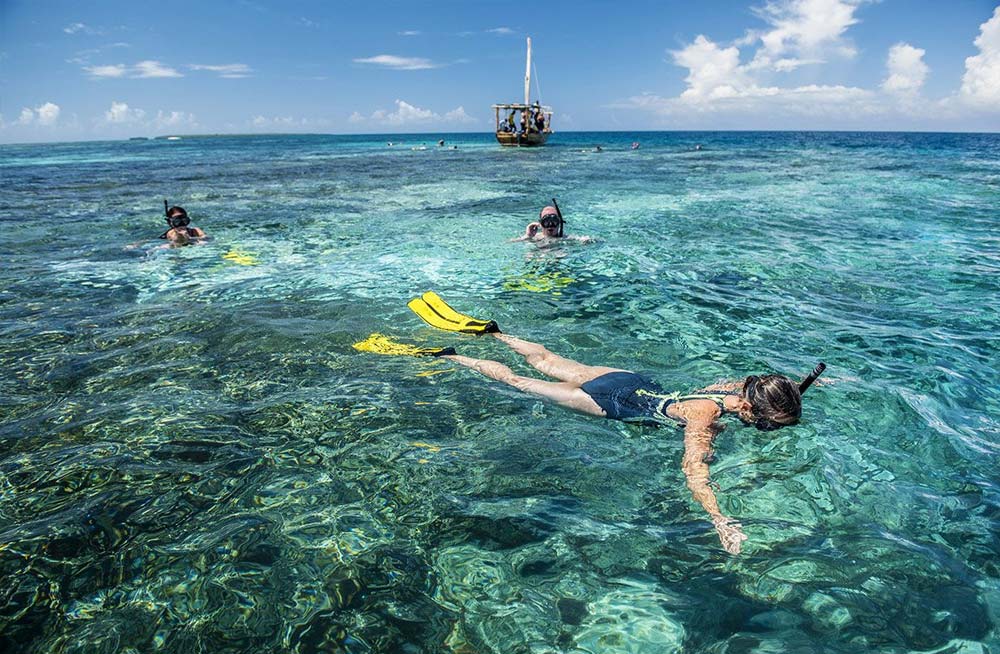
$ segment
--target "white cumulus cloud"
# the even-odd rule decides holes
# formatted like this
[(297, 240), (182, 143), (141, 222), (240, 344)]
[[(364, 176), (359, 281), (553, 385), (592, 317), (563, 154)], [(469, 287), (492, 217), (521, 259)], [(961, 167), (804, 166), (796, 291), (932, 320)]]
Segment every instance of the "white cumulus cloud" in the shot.
[(436, 68), (441, 66), (425, 58), (415, 57), (402, 57), (394, 55), (383, 54), (366, 58), (354, 58), (355, 63), (375, 65), (398, 70), (419, 70)]
[(60, 113), (60, 107), (53, 103), (47, 102), (35, 109), (37, 118), (39, 125), (53, 125), (57, 120)]
[(710, 100), (714, 98), (737, 96), (749, 83), (747, 76), (739, 62), (739, 51), (736, 47), (722, 48), (702, 35), (698, 35), (694, 42), (681, 50), (673, 52), (674, 61), (677, 65), (688, 68), (689, 73), (686, 79), (688, 87), (680, 97), (690, 100)]
[(155, 115), (151, 115), (141, 108), (131, 107), (128, 103), (115, 100), (103, 115), (103, 119), (97, 120), (104, 125), (112, 128), (126, 126), (131, 130), (139, 129), (176, 130), (180, 128), (197, 128), (198, 124), (194, 115), (188, 112), (173, 110), (158, 110)]
[(889, 93), (900, 95), (914, 95), (918, 93), (924, 84), (929, 68), (923, 60), (925, 53), (924, 49), (914, 47), (906, 43), (898, 43), (890, 48), (887, 61), (888, 75), (881, 86), (883, 90)]
[(153, 120), (153, 126), (160, 129), (184, 127), (189, 128), (198, 126), (194, 115), (190, 113), (181, 111), (172, 111), (166, 112), (159, 109), (156, 116)]
[(106, 123), (117, 124), (129, 124), (138, 123), (142, 121), (145, 115), (145, 110), (134, 108), (130, 108), (128, 104), (124, 102), (112, 101), (111, 107), (104, 113), (104, 119)]
[(465, 124), (472, 124), (477, 121), (466, 113), (462, 105), (442, 115), (431, 110), (418, 107), (398, 98), (395, 102), (396, 107), (395, 111), (389, 111), (382, 109), (377, 110), (367, 117), (356, 111), (349, 116), (348, 122), (355, 124), (369, 123), (373, 125), (390, 127), (432, 125), (443, 125), (460, 123)]
[(396, 99), (395, 103), (397, 107), (396, 111), (390, 113), (382, 112), (380, 117), (383, 121), (394, 125), (398, 125), (428, 121), (435, 119), (437, 116), (433, 111), (414, 106), (404, 101)]
[(855, 48), (843, 38), (844, 32), (858, 21), (853, 14), (862, 0), (771, 0), (762, 8), (756, 10), (757, 14), (771, 26), (770, 30), (750, 33), (741, 43), (748, 45), (759, 38), (761, 44), (749, 66), (753, 68), (769, 68), (780, 71), (790, 71), (804, 64), (821, 63), (828, 52), (851, 58), (856, 54)]
[(1000, 7), (997, 7), (989, 20), (980, 26), (980, 33), (974, 42), (980, 53), (965, 60), (966, 69), (963, 76), (960, 92), (962, 99), (971, 104), (996, 111), (1000, 110)]
[(460, 106), (455, 109), (445, 113), (444, 118), (448, 123), (458, 123), (471, 124), (476, 122), (475, 119), (468, 115), (465, 111), (464, 106)]
[[(831, 57), (852, 57), (856, 52), (847, 37), (847, 30), (858, 21), (855, 13), (864, 0), (769, 0), (754, 12), (768, 24), (764, 29), (747, 31), (744, 37), (728, 44), (719, 43), (702, 34), (680, 49), (669, 52), (672, 62), (687, 70), (685, 89), (678, 96), (668, 97), (648, 92), (611, 103), (612, 108), (633, 109), (653, 114), (673, 123), (696, 123), (707, 114), (717, 115), (716, 124), (738, 125), (759, 124), (780, 125), (783, 117), (795, 117), (798, 125), (818, 117), (833, 123), (842, 123), (866, 116), (884, 116), (894, 105), (874, 91), (848, 85), (816, 83), (796, 86), (774, 84), (775, 75), (793, 71), (807, 64), (821, 64)], [(926, 75), (926, 67), (921, 69), (923, 51), (898, 50), (890, 65), (896, 75), (890, 87), (919, 89)]]
[(18, 119), (14, 124), (25, 126), (29, 125), (50, 126), (54, 125), (57, 121), (60, 114), (60, 107), (52, 102), (47, 102), (33, 109), (27, 107), (23, 108)]

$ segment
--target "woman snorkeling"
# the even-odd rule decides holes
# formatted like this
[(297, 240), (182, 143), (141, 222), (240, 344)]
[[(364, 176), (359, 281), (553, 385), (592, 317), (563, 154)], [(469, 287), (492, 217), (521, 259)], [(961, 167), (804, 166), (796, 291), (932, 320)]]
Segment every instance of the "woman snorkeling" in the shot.
[(511, 242), (529, 241), (542, 242), (552, 242), (559, 239), (574, 240), (584, 242), (592, 242), (592, 238), (588, 236), (569, 236), (564, 233), (565, 220), (554, 197), (551, 204), (542, 208), (539, 215), (539, 219), (530, 223), (526, 226), (525, 231), (521, 236), (513, 238)]
[(171, 246), (182, 246), (187, 245), (197, 240), (206, 238), (206, 234), (202, 229), (190, 225), (191, 221), (185, 209), (179, 206), (168, 206), (168, 202), (164, 199), (164, 208), (166, 220), (170, 228), (158, 237), (168, 241)]
[(410, 308), (432, 326), (451, 331), (491, 335), (522, 356), (528, 364), (554, 381), (519, 375), (506, 365), (494, 360), (474, 358), (457, 354), (453, 348), (416, 350), (398, 353), (439, 356), (476, 371), (489, 378), (579, 412), (623, 421), (682, 427), (684, 431), (684, 450), (682, 469), (693, 497), (709, 515), (724, 548), (733, 555), (739, 553), (746, 536), (738, 523), (722, 513), (710, 484), (709, 471), (714, 437), (723, 429), (717, 420), (725, 414), (732, 414), (745, 424), (763, 431), (771, 431), (797, 424), (801, 416), (801, 395), (826, 368), (822, 362), (799, 384), (779, 374), (751, 375), (740, 381), (715, 384), (687, 394), (665, 392), (658, 384), (634, 372), (617, 368), (587, 365), (556, 355), (542, 345), (501, 333), (495, 322), (478, 320), (458, 313), (431, 291), (409, 302)]

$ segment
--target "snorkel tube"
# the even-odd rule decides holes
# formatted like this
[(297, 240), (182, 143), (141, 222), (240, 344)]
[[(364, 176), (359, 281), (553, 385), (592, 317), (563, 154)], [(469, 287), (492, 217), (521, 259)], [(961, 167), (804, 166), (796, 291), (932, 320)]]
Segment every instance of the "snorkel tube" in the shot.
[(826, 368), (826, 364), (822, 362), (819, 362), (812, 371), (799, 385), (799, 390), (801, 396), (823, 372)]
[(168, 200), (164, 198), (164, 210), (165, 218), (170, 228), (159, 236), (160, 239), (166, 239), (169, 232), (174, 226), (170, 224), (170, 220), (168, 204)]
[(552, 204), (556, 211), (560, 221), (559, 228), (559, 232), (558, 236), (561, 238), (564, 234), (563, 233), (564, 219), (562, 215), (561, 211), (555, 198), (552, 198)]

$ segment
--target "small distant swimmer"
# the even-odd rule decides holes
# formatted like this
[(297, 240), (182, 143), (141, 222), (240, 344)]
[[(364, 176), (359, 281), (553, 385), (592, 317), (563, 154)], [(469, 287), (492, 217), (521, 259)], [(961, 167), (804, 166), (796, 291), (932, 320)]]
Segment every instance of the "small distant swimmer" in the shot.
[(588, 236), (565, 236), (564, 231), (565, 221), (554, 197), (551, 205), (545, 206), (540, 212), (539, 220), (529, 223), (526, 227), (525, 232), (522, 236), (512, 239), (512, 242), (527, 241), (545, 241), (555, 239), (567, 239), (584, 242), (592, 242), (592, 238)]
[(168, 202), (164, 199), (164, 209), (167, 223), (171, 227), (158, 238), (168, 241), (169, 246), (178, 247), (187, 245), (207, 237), (206, 233), (199, 228), (190, 225), (191, 221), (185, 209), (179, 206), (168, 206)]
[(637, 141), (631, 143), (631, 150), (635, 150), (639, 149), (640, 145), (641, 144)]
[(593, 151), (596, 152), (602, 152), (603, 150), (603, 149), (600, 145), (596, 145)]
[(387, 147), (393, 147), (394, 145), (394, 143), (390, 141), (391, 142), (387, 142)]
[(701, 151), (703, 148), (701, 144), (697, 144), (694, 149), (697, 151)]
[(445, 145), (445, 141), (444, 139), (440, 139), (437, 143), (438, 146), (443, 146)]

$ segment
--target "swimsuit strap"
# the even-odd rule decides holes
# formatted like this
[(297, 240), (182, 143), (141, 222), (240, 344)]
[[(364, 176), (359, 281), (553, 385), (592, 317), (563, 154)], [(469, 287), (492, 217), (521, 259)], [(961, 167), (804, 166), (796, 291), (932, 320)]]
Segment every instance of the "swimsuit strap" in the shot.
[(724, 404), (725, 397), (739, 395), (740, 391), (696, 391), (682, 396), (679, 392), (667, 393), (658, 393), (645, 388), (639, 388), (634, 391), (635, 395), (659, 400), (651, 417), (657, 421), (683, 425), (685, 421), (678, 417), (670, 415), (667, 411), (668, 407), (677, 402), (700, 399), (714, 401), (722, 412), (726, 411)]
[(696, 391), (692, 393), (678, 397), (677, 401), (700, 399), (704, 399), (712, 401), (716, 403), (720, 410), (725, 411), (724, 402), (725, 397), (739, 395), (740, 391)]
[(684, 424), (673, 416), (666, 414), (666, 407), (680, 399), (679, 393), (675, 392), (671, 393), (659, 393), (643, 388), (638, 388), (634, 393), (635, 395), (650, 398), (654, 400), (658, 400), (649, 417), (658, 422), (670, 421), (676, 424)]
[(667, 411), (668, 407), (674, 403), (688, 400), (703, 399), (713, 401), (719, 407), (720, 411), (725, 412), (724, 399), (726, 396), (739, 395), (739, 391), (724, 391), (720, 392), (704, 391), (697, 391), (686, 395), (682, 395), (677, 392), (670, 394), (661, 394), (645, 393), (662, 398), (656, 409), (656, 418), (673, 421), (676, 424), (686, 424), (683, 419), (670, 415)]

